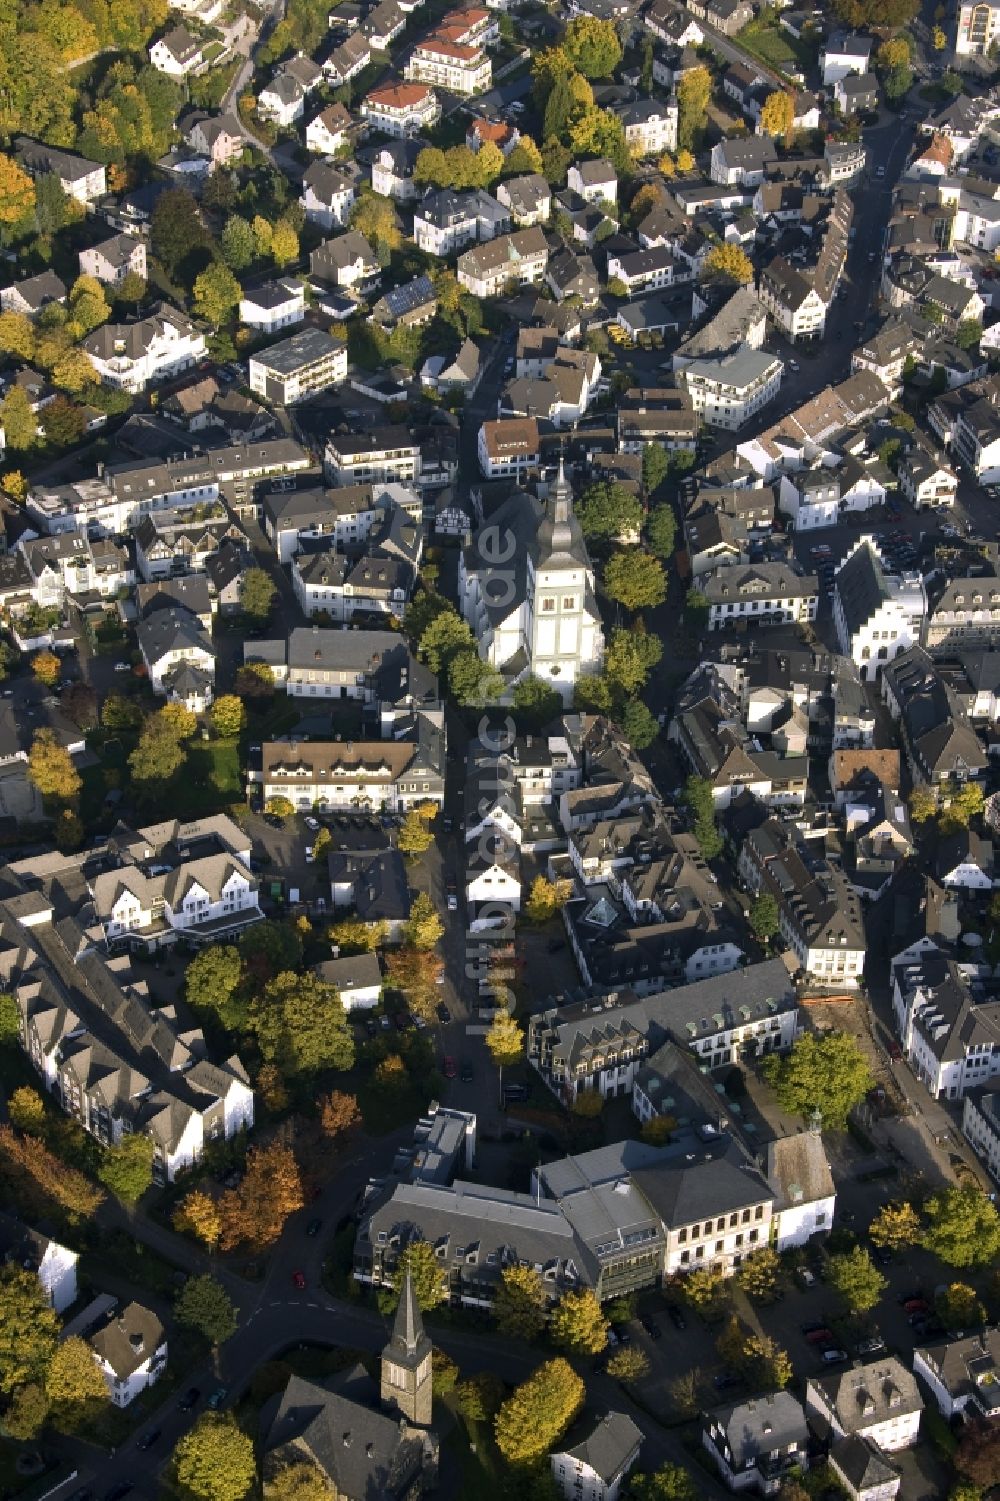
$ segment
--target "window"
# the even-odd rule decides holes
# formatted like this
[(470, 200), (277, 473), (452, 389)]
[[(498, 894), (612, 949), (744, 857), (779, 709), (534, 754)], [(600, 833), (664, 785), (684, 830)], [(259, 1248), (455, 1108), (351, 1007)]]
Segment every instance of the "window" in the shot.
[(555, 599), (552, 597), (543, 597), (541, 604), (542, 613), (550, 613), (555, 611)]

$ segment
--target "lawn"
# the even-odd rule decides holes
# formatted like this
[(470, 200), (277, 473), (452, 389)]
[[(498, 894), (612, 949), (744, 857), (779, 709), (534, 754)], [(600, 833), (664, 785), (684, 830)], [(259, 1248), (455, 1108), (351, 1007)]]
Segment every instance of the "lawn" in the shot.
[(736, 41), (749, 52), (777, 71), (784, 72), (794, 69), (806, 72), (816, 64), (817, 50), (815, 44), (795, 38), (775, 21), (769, 24), (754, 20), (738, 34)]
[(191, 818), (223, 810), (235, 802), (244, 800), (244, 789), (240, 766), (238, 740), (219, 740), (208, 742), (195, 742), (190, 745), (187, 756), (187, 762), (174, 795), (177, 805), (173, 811), (182, 818)]

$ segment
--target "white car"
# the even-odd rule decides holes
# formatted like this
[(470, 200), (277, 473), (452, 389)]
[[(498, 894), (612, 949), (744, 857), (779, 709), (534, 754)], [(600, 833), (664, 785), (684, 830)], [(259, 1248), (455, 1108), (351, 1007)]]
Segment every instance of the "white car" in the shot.
[(456, 894), (449, 894), (447, 898), (447, 910), (453, 912), (458, 911), (458, 900)]
[(307, 863), (313, 860), (314, 847), (310, 845), (305, 848), (305, 859)]
[(132, 670), (129, 663), (123, 662), (116, 662), (113, 669), (115, 673), (126, 673)]
[(880, 165), (876, 167), (876, 171), (875, 174), (877, 178), (884, 178), (886, 174), (886, 171), (885, 167)]
[(311, 831), (318, 832), (320, 828), (320, 823), (315, 818), (306, 816), (304, 819), (305, 826)]

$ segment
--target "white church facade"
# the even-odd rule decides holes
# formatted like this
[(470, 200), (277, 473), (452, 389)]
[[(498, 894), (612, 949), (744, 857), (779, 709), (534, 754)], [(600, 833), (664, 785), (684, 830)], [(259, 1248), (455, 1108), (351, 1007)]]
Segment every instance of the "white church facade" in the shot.
[(532, 674), (556, 689), (568, 705), (577, 678), (600, 672), (605, 642), (596, 600), (593, 568), (573, 505), (572, 491), (561, 460), (558, 476), (544, 502), (522, 490), (503, 503), (463, 548), (459, 568), (459, 585), (463, 614), (474, 632), (481, 657), (504, 674), (510, 684)]

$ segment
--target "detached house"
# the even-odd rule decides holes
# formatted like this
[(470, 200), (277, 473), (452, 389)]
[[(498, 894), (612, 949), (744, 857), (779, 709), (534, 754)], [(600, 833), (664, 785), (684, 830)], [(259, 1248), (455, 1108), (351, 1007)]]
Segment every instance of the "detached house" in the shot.
[(180, 606), (159, 611), (139, 623), (137, 630), (138, 643), (154, 694), (170, 697), (173, 678), (183, 670), (186, 683), (193, 669), (201, 681), (203, 705), (211, 702), (215, 673), (215, 657), (210, 638), (194, 616)]
[(791, 1472), (808, 1466), (809, 1431), (802, 1404), (787, 1391), (778, 1391), (726, 1404), (707, 1413), (703, 1419), (702, 1444), (714, 1462), (723, 1482), (733, 1491), (754, 1491), (765, 1496), (775, 1493)]
[(133, 1301), (127, 1304), (120, 1312), (113, 1312), (106, 1323), (87, 1337), (96, 1362), (106, 1382), (111, 1400), (116, 1407), (125, 1408), (142, 1392), (155, 1383), (166, 1367), (167, 1357), (167, 1341), (162, 1323), (152, 1311)]
[(16, 136), (14, 143), (16, 158), (21, 168), (34, 178), (48, 173), (56, 176), (67, 195), (86, 206), (107, 193), (106, 169), (104, 165), (25, 136)]
[(548, 219), (551, 208), (551, 190), (547, 181), (541, 174), (528, 174), (506, 179), (496, 187), (496, 200), (509, 209), (514, 223), (521, 227), (544, 224)]
[(149, 316), (130, 324), (104, 324), (84, 339), (82, 346), (102, 384), (134, 394), (141, 394), (148, 385), (176, 375), (193, 366), (205, 356), (207, 347), (205, 334), (179, 311), (162, 302)]
[(308, 123), (305, 134), (305, 143), (307, 150), (325, 156), (332, 156), (349, 144), (349, 133), (353, 122), (349, 111), (339, 102), (325, 108)]
[(120, 284), (129, 273), (146, 279), (146, 242), (142, 237), (121, 233), (93, 247), (79, 252), (80, 274), (91, 276), (103, 283), (114, 286)]
[(596, 204), (604, 203), (613, 204), (617, 202), (617, 173), (612, 163), (607, 158), (597, 158), (573, 163), (568, 170), (567, 186), (587, 203)]
[(356, 197), (354, 179), (347, 173), (329, 162), (316, 162), (308, 168), (303, 177), (300, 199), (308, 220), (328, 230), (336, 226), (345, 226)]
[(341, 44), (335, 48), (323, 65), (322, 72), (328, 83), (336, 87), (342, 87), (364, 70), (371, 61), (371, 45), (368, 36), (360, 30), (351, 35)]
[(182, 79), (202, 69), (205, 65), (203, 40), (195, 36), (185, 26), (175, 26), (149, 48), (150, 63), (157, 69), (176, 79)]
[(865, 1364), (860, 1364), (820, 1377), (810, 1377), (806, 1385), (805, 1406), (807, 1414), (824, 1421), (836, 1437), (863, 1437), (889, 1453), (911, 1446), (918, 1438), (923, 1404), (914, 1376), (896, 1356), (890, 1356)]
[(628, 1415), (609, 1411), (594, 1425), (591, 1421), (569, 1434), (549, 1457), (553, 1479), (566, 1501), (618, 1501), (629, 1473), (638, 1459), (643, 1439), (642, 1432)]

